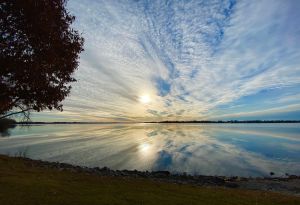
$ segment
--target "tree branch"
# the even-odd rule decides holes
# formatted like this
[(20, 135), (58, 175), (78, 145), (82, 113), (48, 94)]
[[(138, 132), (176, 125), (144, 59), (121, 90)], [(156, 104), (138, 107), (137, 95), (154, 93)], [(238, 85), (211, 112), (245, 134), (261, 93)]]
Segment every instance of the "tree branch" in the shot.
[[(31, 110), (33, 108), (29, 108), (25, 109), (24, 110), (22, 109), (21, 111), (10, 113), (6, 115), (2, 116), (0, 116), (0, 119), (3, 119), (12, 115), (23, 113), (23, 114), (27, 111)], [(29, 115), (27, 114), (25, 114), (25, 116), (28, 120), (29, 119)]]

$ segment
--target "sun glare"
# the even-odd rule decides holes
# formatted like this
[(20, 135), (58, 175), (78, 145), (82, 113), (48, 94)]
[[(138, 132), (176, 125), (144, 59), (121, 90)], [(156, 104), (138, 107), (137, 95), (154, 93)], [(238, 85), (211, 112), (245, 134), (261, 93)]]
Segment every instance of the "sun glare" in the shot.
[(150, 102), (151, 100), (149, 95), (143, 95), (139, 97), (139, 102), (144, 103), (142, 104), (146, 104)]

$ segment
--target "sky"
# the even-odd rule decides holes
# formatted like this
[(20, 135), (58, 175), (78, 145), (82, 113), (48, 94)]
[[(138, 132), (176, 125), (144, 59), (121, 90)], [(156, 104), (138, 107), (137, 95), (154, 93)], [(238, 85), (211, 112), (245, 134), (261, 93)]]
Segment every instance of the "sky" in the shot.
[(77, 80), (72, 86), (72, 91), (63, 103), (64, 112), (47, 111), (31, 115), (34, 121), (97, 121), (101, 122), (122, 121), (198, 120), (249, 120), (258, 119), (262, 120), (283, 119), (289, 120), (300, 119), (300, 0), (237, 0), (184, 1), (150, 0), (102, 0), (69, 0), (67, 6), (70, 13), (76, 17), (73, 27), (81, 32), (85, 40), (84, 51), (80, 56), (80, 66), (74, 75)]

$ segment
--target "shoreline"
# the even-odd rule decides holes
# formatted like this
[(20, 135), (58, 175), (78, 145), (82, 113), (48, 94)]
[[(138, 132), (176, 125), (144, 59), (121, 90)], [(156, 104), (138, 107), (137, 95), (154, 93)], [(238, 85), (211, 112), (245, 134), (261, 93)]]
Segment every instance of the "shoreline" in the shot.
[(154, 121), (146, 122), (148, 121), (143, 122), (143, 121), (139, 122), (139, 121), (135, 122), (131, 121), (117, 122), (82, 122), (78, 121), (70, 122), (54, 122), (56, 121), (50, 122), (39, 122), (41, 121), (33, 122), (29, 121), (21, 122), (23, 121), (11, 123), (17, 125), (24, 125), (51, 124), (101, 124), (151, 124), (291, 124), (300, 123), (300, 120), (245, 120), (241, 121), (237, 120), (229, 120), (227, 121)]
[[(49, 205), (80, 205), (84, 204), (95, 205), (101, 204), (146, 205), (169, 204), (180, 205), (184, 204), (199, 205), (213, 204), (216, 205), (227, 205), (238, 204), (251, 205), (255, 204), (264, 205), (293, 205), (300, 204), (299, 187), (299, 178), (291, 179), (273, 179), (267, 183), (266, 179), (259, 181), (234, 178), (225, 180), (221, 177), (199, 176), (195, 179), (185, 175), (175, 176), (166, 172), (150, 172), (152, 173), (133, 171), (114, 171), (107, 168), (89, 168), (54, 162), (48, 162), (19, 157), (11, 157), (0, 154), (0, 194), (1, 204), (10, 205), (38, 204)], [(226, 186), (230, 183), (238, 184), (238, 186)], [(291, 190), (286, 189), (287, 183)], [(243, 183), (248, 185), (248, 187), (243, 186)], [(250, 188), (251, 182), (254, 187)], [(281, 186), (281, 191), (277, 189)], [(273, 189), (267, 189), (268, 186)]]
[(185, 174), (173, 174), (168, 171), (156, 171), (148, 172), (150, 171), (127, 170), (115, 170), (105, 167), (100, 168), (96, 167), (91, 168), (83, 166), (78, 166), (66, 163), (44, 161), (42, 160), (36, 160), (24, 157), (16, 157), (4, 155), (0, 155), (0, 159), (13, 160), (20, 160), (30, 167), (49, 169), (53, 169), (61, 172), (65, 171), (73, 173), (79, 173), (94, 176), (108, 177), (128, 179), (142, 179), (172, 184), (184, 184), (202, 187), (221, 187), (233, 189), (255, 190), (260, 191), (268, 191), (297, 196), (300, 197), (300, 176), (292, 175), (285, 177), (243, 177), (235, 176), (231, 177), (221, 176), (193, 175)]

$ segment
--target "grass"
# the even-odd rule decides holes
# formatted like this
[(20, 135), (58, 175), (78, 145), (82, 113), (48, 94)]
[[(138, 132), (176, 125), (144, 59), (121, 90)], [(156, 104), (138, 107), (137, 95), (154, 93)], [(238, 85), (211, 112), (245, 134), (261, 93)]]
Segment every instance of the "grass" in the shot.
[(68, 171), (59, 171), (58, 169), (37, 167), (21, 158), (13, 158), (0, 155), (0, 204), (7, 205), (24, 205), (28, 204), (32, 205), (37, 204), (50, 205), (66, 205), (70, 204), (75, 205), (79, 204), (83, 205), (104, 204), (126, 204), (131, 205), (135, 204), (144, 205), (151, 204), (155, 205), (164, 204), (188, 204), (235, 205), (272, 205), (283, 204), (285, 205), (300, 204), (300, 198), (298, 197), (266, 192), (224, 188), (200, 187), (159, 182), (155, 182), (151, 180), (115, 177), (109, 177), (90, 175), (82, 173), (75, 173)]

